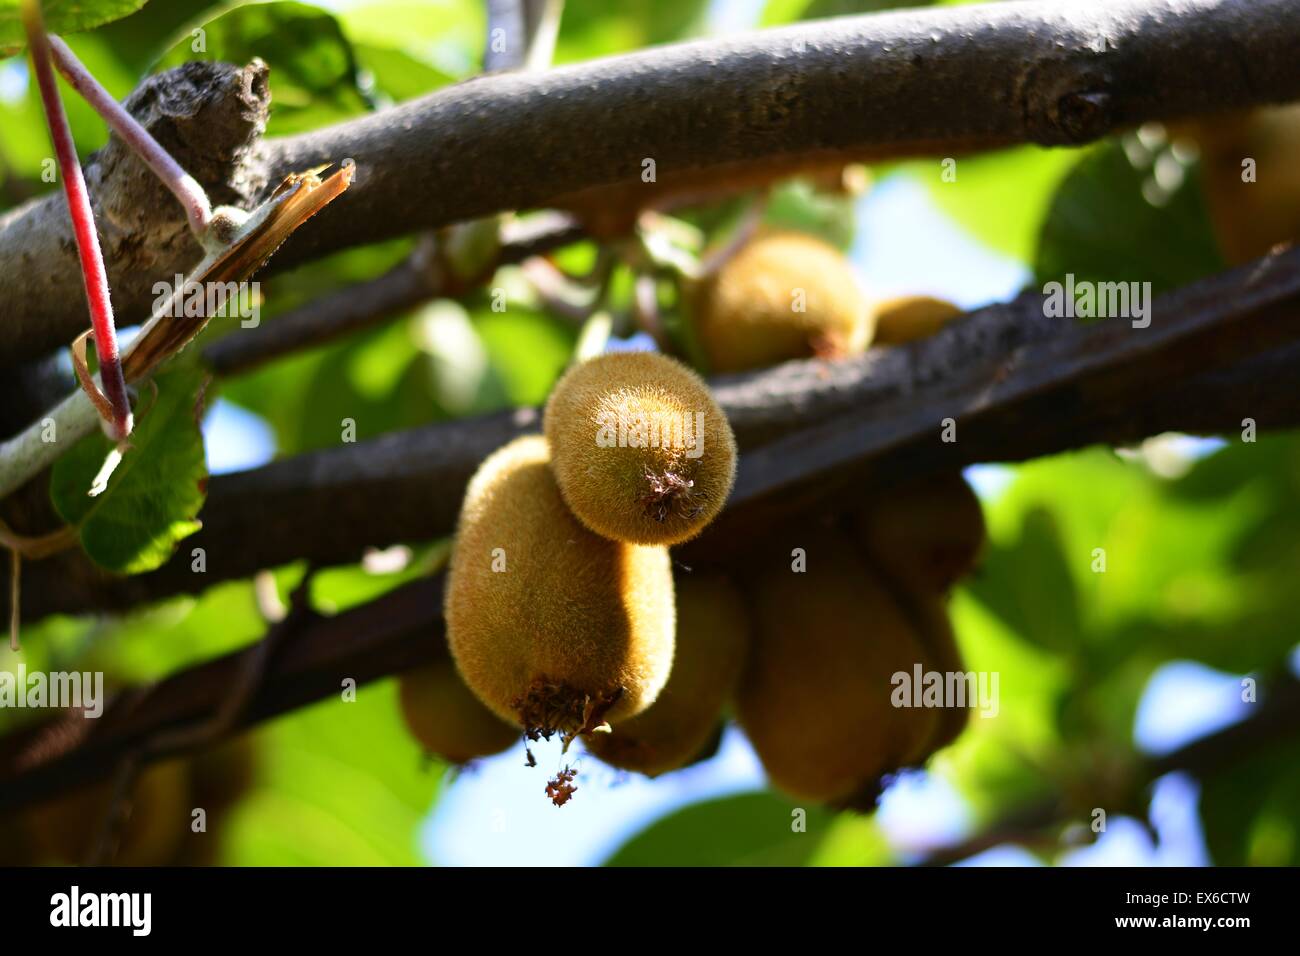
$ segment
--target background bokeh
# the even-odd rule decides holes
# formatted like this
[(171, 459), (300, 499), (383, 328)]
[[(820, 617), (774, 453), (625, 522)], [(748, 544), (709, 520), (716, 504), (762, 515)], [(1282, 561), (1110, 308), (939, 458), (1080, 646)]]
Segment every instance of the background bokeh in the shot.
[[(524, 768), (522, 747), (457, 773), (424, 758), (401, 724), (392, 679), (362, 687), (355, 702), (324, 701), (251, 732), (258, 758), (254, 782), (213, 837), (222, 864), (905, 864), (979, 833), (1008, 809), (1057, 794), (1066, 808), (1051, 840), (996, 844), (969, 858), (969, 864), (1294, 864), (1300, 855), (1300, 743), (1272, 747), (1203, 782), (1178, 773), (1156, 779), (1140, 803), (1108, 813), (1106, 832), (1091, 841), (1091, 808), (1111, 806), (1109, 782), (1140, 771), (1141, 762), (1248, 716), (1241, 677), (1299, 668), (1294, 587), (1300, 576), (1300, 435), (1261, 433), (1258, 441), (1166, 435), (1133, 449), (1090, 448), (1022, 464), (989, 463), (967, 470), (985, 505), (992, 540), (983, 569), (957, 591), (951, 609), (969, 667), (1001, 674), (1001, 712), (889, 788), (872, 818), (808, 807), (807, 833), (791, 832), (791, 801), (766, 789), (761, 767), (741, 733), (729, 729), (714, 759), (651, 782), (581, 759), (578, 797), (559, 810), (541, 794), (546, 772)], [(933, 293), (967, 308), (1004, 300), (1059, 273), (1152, 281), (1157, 292), (1222, 268), (1198, 188), (1198, 161), (1156, 127), (1080, 150), (1017, 149), (959, 162), (957, 183), (941, 183), (934, 159), (872, 169), (872, 187), (859, 198), (827, 197), (796, 181), (777, 190), (768, 217), (819, 231), (843, 245), (872, 294)], [(541, 400), (574, 351), (576, 329), (544, 313), (514, 270), (502, 270), (510, 308), (495, 314), (482, 294), (432, 305), (381, 327), (224, 383), (204, 425), (208, 467), (217, 474), (337, 442), (340, 417), (356, 418), (359, 436)], [(69, 39), (113, 94), (125, 97), (142, 73), (191, 59), (190, 28), (204, 26), (208, 57), (240, 62), (259, 54), (272, 65), (273, 135), (308, 129), (418, 95), (477, 72), (485, 21), (478, 0), (211, 4), (203, 0), (152, 0), (139, 14)], [(266, 629), (248, 580), (116, 618), (53, 618), (24, 630), (21, 658), (0, 650), (0, 668), (103, 669), (122, 682), (147, 681), (258, 639)], [(566, 63), (681, 38), (900, 4), (826, 0), (568, 0), (556, 57)], [(0, 210), (51, 188), (38, 175), (48, 144), (22, 59), (0, 60)], [(400, 262), (409, 240), (349, 251), (262, 282), (264, 319)], [(418, 574), (427, 543), (315, 577), (311, 601), (327, 613), (359, 604)], [(103, 125), (70, 96), (71, 126), (84, 155), (105, 142)], [(292, 565), (273, 571), (282, 598), (305, 572)], [(583, 243), (561, 257), (576, 270), (591, 262), (595, 249)], [(723, 226), (739, 207), (700, 219), (705, 230)], [(543, 769), (560, 760), (556, 744), (536, 748)], [(1094, 548), (1106, 549), (1107, 571), (1092, 571)], [(30, 715), (0, 712), (0, 728)]]

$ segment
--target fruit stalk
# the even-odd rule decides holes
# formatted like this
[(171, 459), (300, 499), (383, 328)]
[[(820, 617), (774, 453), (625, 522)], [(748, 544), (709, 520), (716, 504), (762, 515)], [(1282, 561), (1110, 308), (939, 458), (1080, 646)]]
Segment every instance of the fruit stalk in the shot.
[(130, 435), (133, 426), (132, 413), (122, 369), (105, 268), (88, 194), (65, 113), (58, 92), (51, 60), (51, 46), (45, 30), (38, 0), (23, 0), (23, 15), (33, 66), (57, 159), (71, 218), (89, 305), (103, 391), (111, 407), (111, 415), (104, 420), (105, 431), (112, 440), (121, 441)]
[(61, 38), (50, 34), (48, 41), (54, 64), (67, 81), (95, 110), (122, 141), (128, 145), (184, 206), (191, 231), (202, 243), (212, 215), (210, 201), (202, 186), (180, 166), (170, 154), (96, 79)]

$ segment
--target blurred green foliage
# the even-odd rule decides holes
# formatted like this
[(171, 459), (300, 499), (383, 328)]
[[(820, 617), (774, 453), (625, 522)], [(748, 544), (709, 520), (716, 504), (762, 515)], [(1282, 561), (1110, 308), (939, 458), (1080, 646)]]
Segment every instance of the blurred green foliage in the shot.
[[(966, 802), (974, 827), (1039, 798), (1062, 799), (1080, 824), (1100, 783), (1141, 772), (1132, 730), (1138, 701), (1153, 671), (1172, 660), (1193, 660), (1232, 674), (1261, 674), (1282, 667), (1295, 645), (1294, 583), (1300, 578), (1300, 435), (1264, 435), (1252, 444), (1228, 434), (1228, 446), (1172, 475), (1146, 452), (1125, 456), (1097, 447), (1010, 467), (1008, 488), (987, 505), (991, 542), (982, 570), (952, 597), (951, 612), (968, 667), (1000, 674), (1000, 715), (979, 719), (929, 767)], [(501, 270), (488, 291), (440, 302), (222, 384), (222, 395), (268, 422), (280, 456), (337, 445), (344, 418), (354, 420), (358, 439), (450, 418), (541, 402), (575, 351), (579, 327), (547, 311), (513, 270)], [(153, 0), (145, 9), (69, 40), (113, 95), (124, 97), (143, 74), (199, 56), (243, 61), (259, 55), (272, 66), (273, 134), (294, 133), (423, 94), (476, 73), (483, 48), (484, 6), (476, 0), (379, 1), (320, 8), (295, 2), (213, 4), (202, 0)], [(925, 185), (934, 203), (983, 244), (1031, 268), (1036, 284), (1072, 271), (1078, 279), (1151, 279), (1158, 292), (1221, 268), (1197, 187), (1196, 161), (1149, 130), (1082, 150), (1022, 148), (957, 160), (955, 181), (944, 181), (939, 157), (889, 167)], [(426, 764), (400, 723), (392, 680), (360, 687), (355, 702), (333, 698), (269, 723), (253, 734), (262, 770), (222, 834), (222, 862), (236, 865), (420, 863), (419, 828), (439, 793), (445, 767)], [(834, 813), (766, 792), (740, 794), (689, 805), (650, 824), (609, 857), (612, 865), (864, 865), (904, 861), (874, 819)], [(85, 521), (86, 546), (102, 563), (119, 570), (143, 570), (169, 554), (201, 499), (202, 449), (180, 397), (196, 385), (165, 379), (136, 443), (164, 442), (169, 455), (136, 455), (96, 512), (80, 493), (107, 448), (96, 436), (58, 465), (54, 495), (65, 518)], [(121, 683), (143, 683), (247, 645), (266, 632), (253, 583), (241, 580), (113, 619), (56, 617), (24, 630), (21, 658), (0, 651), (0, 668), (102, 668)], [(1300, 863), (1300, 752), (1277, 749), (1203, 782), (1200, 808), (1211, 857), (1221, 863)], [(704, 0), (568, 1), (556, 58), (569, 63), (698, 35), (712, 16)], [(39, 179), (49, 140), (22, 61), (0, 62), (0, 207), (55, 188)], [(380, 275), (411, 254), (412, 240), (347, 251), (263, 281), (262, 321), (270, 322), (324, 294)], [(857, 230), (869, 230), (854, 201), (794, 180), (775, 188), (764, 216), (768, 225), (808, 229), (847, 249)], [(326, 570), (312, 581), (311, 603), (323, 613), (337, 613), (421, 573), (446, 549), (443, 542), (416, 554), (406, 568), (378, 575), (359, 566)], [(759, 13), (763, 25), (916, 4), (872, 0), (767, 0)], [(681, 213), (708, 245), (725, 241), (749, 199)], [(53, 0), (45, 8), (58, 30), (133, 10), (133, 0), (82, 3), (65, 22)], [(82, 156), (106, 140), (102, 123), (74, 96), (65, 99)], [(592, 268), (596, 246), (583, 242), (555, 257), (575, 275)], [(292, 565), (271, 575), (281, 602), (300, 581), (304, 568)], [(143, 507), (156, 512), (163, 534), (135, 535)], [(0, 0), (0, 46), (11, 36), (13, 0)], [(622, 310), (630, 299), (628, 274), (619, 272), (611, 299)], [(215, 321), (195, 348), (231, 332), (231, 322)], [(163, 487), (177, 489), (175, 501), (150, 498)], [(6, 729), (29, 715), (0, 712)]]

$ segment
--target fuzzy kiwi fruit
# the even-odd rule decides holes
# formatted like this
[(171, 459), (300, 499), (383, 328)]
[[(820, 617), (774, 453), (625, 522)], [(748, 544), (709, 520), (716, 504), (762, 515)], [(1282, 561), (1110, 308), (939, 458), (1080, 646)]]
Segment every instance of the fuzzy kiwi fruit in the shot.
[(524, 728), (531, 738), (562, 732), (570, 737), (637, 714), (652, 703), (668, 678), (673, 654), (674, 622), (673, 584), (668, 550), (613, 541), (590, 532), (569, 512), (552, 473), (547, 443), (540, 435), (518, 438), (488, 457), (470, 481), (462, 506), (445, 592), (446, 636), (458, 670), (470, 689), (499, 717)]
[(857, 539), (883, 568), (917, 587), (923, 593), (943, 594), (977, 566), (986, 539), (986, 529), (980, 501), (959, 472), (942, 472), (911, 479), (881, 490), (872, 497), (870, 504), (856, 512), (852, 519)]
[[(187, 762), (175, 759), (149, 766), (137, 778), (126, 808), (127, 815), (118, 832), (116, 846), (110, 847), (106, 862), (123, 866), (160, 866), (172, 862), (191, 824), (190, 781)], [(94, 852), (112, 802), (113, 782), (105, 781), (34, 808), (26, 816), (29, 837), (41, 858), (62, 864), (77, 865), (86, 863)]]
[(676, 580), (677, 628), (674, 659), (669, 680), (655, 702), (643, 713), (617, 725), (610, 734), (593, 735), (587, 744), (588, 750), (607, 763), (618, 768), (654, 776), (683, 767), (703, 752), (716, 734), (723, 705), (730, 698), (741, 669), (749, 641), (749, 626), (743, 600), (738, 590), (722, 574), (680, 574)]
[(734, 372), (776, 365), (786, 360), (816, 356), (834, 358), (860, 353), (871, 340), (874, 322), (871, 307), (849, 263), (837, 248), (812, 235), (790, 231), (770, 231), (751, 239), (712, 275), (686, 291), (685, 301), (699, 342), (712, 372)]
[[(873, 807), (884, 775), (924, 760), (939, 718), (933, 709), (893, 707), (894, 674), (911, 674), (916, 663), (929, 670), (932, 666), (909, 621), (881, 581), (873, 574), (845, 535), (833, 529), (811, 527), (779, 535), (755, 550), (745, 588), (753, 610), (754, 640), (736, 698), (736, 714), (774, 785), (793, 796), (860, 809)], [(802, 548), (807, 570), (792, 570), (792, 548)]]
[(929, 337), (941, 329), (948, 321), (962, 314), (962, 309), (944, 300), (927, 296), (904, 296), (881, 301), (875, 305), (875, 334), (873, 340), (873, 345), (899, 345)]
[[(1200, 180), (1218, 245), (1229, 265), (1241, 264), (1266, 254), (1273, 246), (1300, 238), (1300, 103), (1240, 111), (1173, 125), (1173, 139), (1190, 136), (1199, 147), (1201, 170)], [(1246, 177), (1246, 160), (1253, 162), (1253, 177)]]
[(552, 465), (560, 489), (573, 514), (590, 530), (609, 539), (645, 545), (677, 544), (696, 536), (721, 510), (734, 480), (737, 450), (730, 426), (702, 379), (679, 362), (653, 352), (617, 352), (600, 355), (573, 367), (558, 381), (545, 408), (544, 427), (552, 452)]
[(510, 748), (520, 737), (520, 728), (504, 721), (484, 705), (470, 690), (458, 674), (450, 657), (444, 657), (433, 663), (401, 675), (398, 680), (400, 709), (408, 729), (426, 752), (452, 764), (464, 764), (476, 759), (500, 753)]

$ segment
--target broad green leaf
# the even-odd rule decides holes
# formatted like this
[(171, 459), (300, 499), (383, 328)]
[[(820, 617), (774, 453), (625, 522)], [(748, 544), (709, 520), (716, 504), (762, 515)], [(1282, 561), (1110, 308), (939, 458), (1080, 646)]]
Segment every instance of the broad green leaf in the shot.
[(485, 4), (477, 0), (375, 0), (348, 5), (337, 13), (347, 35), (364, 49), (398, 51), (426, 66), (455, 79), (464, 79), (479, 72), (486, 41)]
[(88, 494), (94, 479), (114, 445), (98, 431), (80, 441), (54, 464), (50, 487), (52, 503), (65, 522), (77, 526), (82, 547), (96, 563), (111, 571), (129, 575), (155, 569), (169, 558), (178, 542), (201, 527), (196, 517), (204, 501), (207, 477), (203, 442), (198, 420), (201, 410), (196, 405), (203, 382), (202, 372), (180, 370), (156, 376), (157, 398), (152, 400), (148, 388), (138, 406), (142, 411), (130, 440), (132, 449), (125, 454), (102, 494), (92, 498)]
[(155, 69), (166, 69), (197, 59), (216, 60), (242, 64), (260, 56), (271, 68), (273, 102), (267, 135), (281, 135), (316, 128), (366, 111), (370, 106), (359, 89), (356, 57), (338, 21), (331, 13), (305, 4), (279, 0), (238, 6), (205, 23), (194, 25), (201, 30), (197, 38), (188, 32), (157, 62)]
[(1222, 270), (1224, 265), (1214, 237), (1199, 182), (1199, 166), (1183, 152), (1160, 139), (1157, 133), (1127, 134), (1122, 141), (1109, 141), (1088, 150), (1062, 181), (1043, 226), (1034, 263), (1035, 279), (1041, 284), (1073, 275), (1076, 282), (1151, 282), (1151, 292), (1156, 295)]
[[(46, 28), (51, 33), (62, 34), (83, 31), (129, 15), (143, 6), (146, 0), (43, 0), (41, 5)], [(21, 18), (21, 0), (0, 0), (0, 57), (13, 55), (26, 45), (26, 37)]]
[(1041, 647), (1059, 652), (1067, 651), (1077, 644), (1080, 625), (1074, 582), (1060, 540), (1060, 535), (1050, 510), (1040, 509), (1026, 514), (1018, 540), (1009, 545), (992, 545), (985, 559), (980, 573), (969, 585), (969, 591), (1024, 640)]
[(427, 762), (404, 726), (397, 705), (396, 680), (387, 680), (357, 687), (355, 703), (334, 697), (277, 719), (258, 733), (258, 747), (263, 763), (258, 782), (230, 823), (222, 863), (236, 866), (344, 866), (417, 865), (422, 862), (418, 837), (420, 824), (431, 808), (446, 767)]
[(605, 864), (609, 866), (799, 866), (809, 861), (828, 832), (835, 815), (818, 805), (801, 806), (773, 793), (761, 792), (722, 798), (688, 806), (653, 823), (622, 846)]
[(631, 51), (652, 45), (672, 42), (697, 35), (703, 26), (708, 5), (704, 0), (623, 0), (617, 4), (603, 0), (566, 0), (556, 48), (556, 63), (564, 63)]

